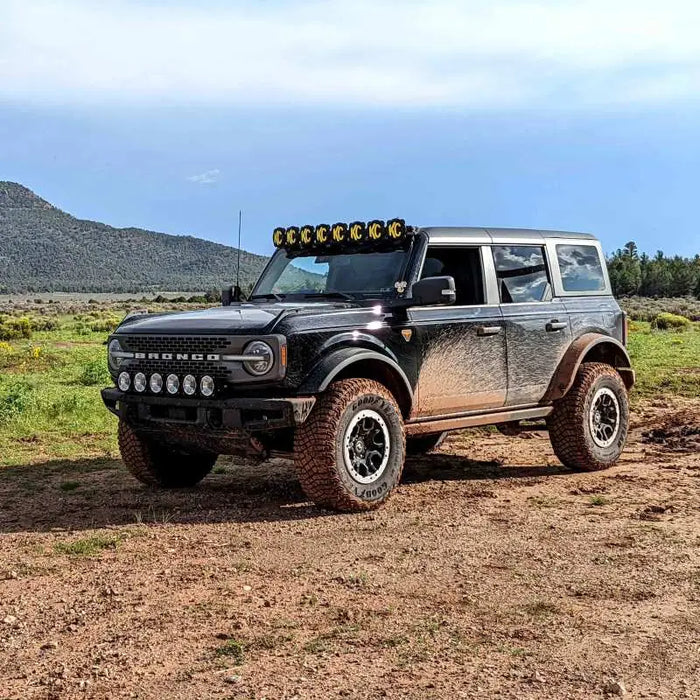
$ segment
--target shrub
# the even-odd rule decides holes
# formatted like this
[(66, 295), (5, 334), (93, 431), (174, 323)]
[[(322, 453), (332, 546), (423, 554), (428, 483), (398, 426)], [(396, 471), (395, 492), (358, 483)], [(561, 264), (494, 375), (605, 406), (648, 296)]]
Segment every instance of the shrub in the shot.
[(32, 387), (25, 382), (14, 382), (0, 387), (0, 424), (4, 423), (21, 414), (27, 409), (31, 401), (32, 395)]
[(684, 330), (690, 326), (690, 320), (683, 316), (667, 312), (663, 312), (656, 315), (652, 321), (652, 328), (659, 330), (673, 330), (680, 331)]
[(121, 321), (121, 319), (115, 316), (110, 316), (95, 321), (90, 324), (90, 330), (94, 332), (110, 333), (114, 331)]
[(0, 316), (0, 340), (27, 339), (31, 337), (32, 333), (32, 324), (29, 318), (25, 317), (17, 318), (9, 316)]
[(79, 382), (85, 386), (104, 385), (110, 383), (110, 377), (107, 366), (106, 360), (102, 359), (95, 359), (85, 363), (79, 376)]

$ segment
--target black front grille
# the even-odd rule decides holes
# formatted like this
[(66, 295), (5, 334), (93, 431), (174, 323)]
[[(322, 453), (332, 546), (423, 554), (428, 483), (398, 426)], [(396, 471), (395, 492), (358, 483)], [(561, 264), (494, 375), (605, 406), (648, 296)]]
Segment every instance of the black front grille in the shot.
[(147, 357), (131, 360), (129, 364), (130, 375), (140, 371), (149, 377), (154, 373), (160, 373), (164, 382), (169, 374), (176, 374), (181, 382), (186, 375), (191, 374), (199, 381), (203, 376), (208, 375), (214, 379), (217, 394), (226, 383), (229, 377), (229, 371), (221, 362), (208, 360), (156, 359), (149, 358), (148, 353), (194, 354), (203, 355), (205, 359), (208, 354), (225, 354), (230, 348), (231, 342), (229, 338), (217, 336), (130, 336), (119, 339), (124, 350), (137, 353), (144, 353)]
[(130, 336), (123, 341), (124, 349), (135, 352), (182, 353), (199, 353), (203, 354), (210, 353), (224, 353), (232, 342), (227, 337), (203, 336)]

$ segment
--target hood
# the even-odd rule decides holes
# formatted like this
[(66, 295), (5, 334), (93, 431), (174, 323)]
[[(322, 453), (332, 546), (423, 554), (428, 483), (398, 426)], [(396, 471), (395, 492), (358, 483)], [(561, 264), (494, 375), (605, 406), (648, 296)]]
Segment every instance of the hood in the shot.
[(195, 311), (137, 315), (126, 319), (117, 329), (116, 334), (152, 334), (156, 335), (171, 334), (227, 334), (270, 333), (280, 319), (289, 314), (295, 314), (301, 311), (322, 313), (345, 307), (344, 304), (315, 303), (311, 304), (262, 304), (242, 303), (224, 307), (220, 307)]

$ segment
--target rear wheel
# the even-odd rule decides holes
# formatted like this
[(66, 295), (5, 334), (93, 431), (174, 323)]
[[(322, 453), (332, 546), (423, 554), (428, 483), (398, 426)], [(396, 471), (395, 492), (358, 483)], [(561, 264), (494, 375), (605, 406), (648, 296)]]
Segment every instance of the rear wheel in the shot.
[(122, 459), (129, 472), (137, 479), (146, 485), (167, 488), (177, 488), (192, 487), (201, 481), (212, 469), (218, 455), (197, 450), (184, 451), (171, 449), (139, 435), (125, 421), (120, 420), (118, 431), (118, 441)]
[(608, 468), (618, 460), (624, 448), (628, 431), (629, 409), (627, 390), (621, 378), (614, 368), (602, 363), (583, 363), (580, 368), (573, 386), (563, 398), (554, 403), (554, 411), (547, 420), (551, 443), (557, 456), (565, 466), (578, 471), (592, 471)]
[(402, 417), (395, 400), (387, 388), (377, 382), (366, 379), (349, 379), (336, 382), (319, 398), (308, 419), (296, 430), (294, 456), (296, 470), (304, 492), (319, 506), (342, 511), (360, 511), (376, 508), (387, 499), (399, 482), (405, 458), (405, 438)]
[(410, 437), (406, 439), (406, 454), (409, 456), (419, 456), (437, 449), (444, 441), (447, 435), (447, 432), (433, 434), (422, 436)]

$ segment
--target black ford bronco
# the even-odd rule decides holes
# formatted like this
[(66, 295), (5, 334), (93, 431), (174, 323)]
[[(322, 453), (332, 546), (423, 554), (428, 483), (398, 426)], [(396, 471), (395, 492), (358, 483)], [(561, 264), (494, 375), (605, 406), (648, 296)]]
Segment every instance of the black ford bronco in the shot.
[(419, 454), (435, 448), (448, 430), (495, 424), (505, 431), (516, 431), (521, 421), (546, 420), (554, 451), (564, 465), (576, 470), (599, 470), (614, 464), (622, 452), (628, 429), (628, 396), (635, 379), (626, 346), (626, 318), (613, 297), (599, 241), (590, 235), (550, 231), (467, 228), (412, 228), (399, 219), (274, 230), (275, 252), (246, 302), (230, 289), (222, 292), (222, 307), (192, 312), (129, 315), (108, 340), (109, 369), (117, 387), (102, 390), (105, 405), (119, 417), (119, 444), (126, 468), (143, 483), (165, 487), (192, 487), (210, 472), (219, 454), (291, 455), (306, 495), (321, 506), (346, 511), (370, 509), (384, 502), (399, 483), (406, 454)]

